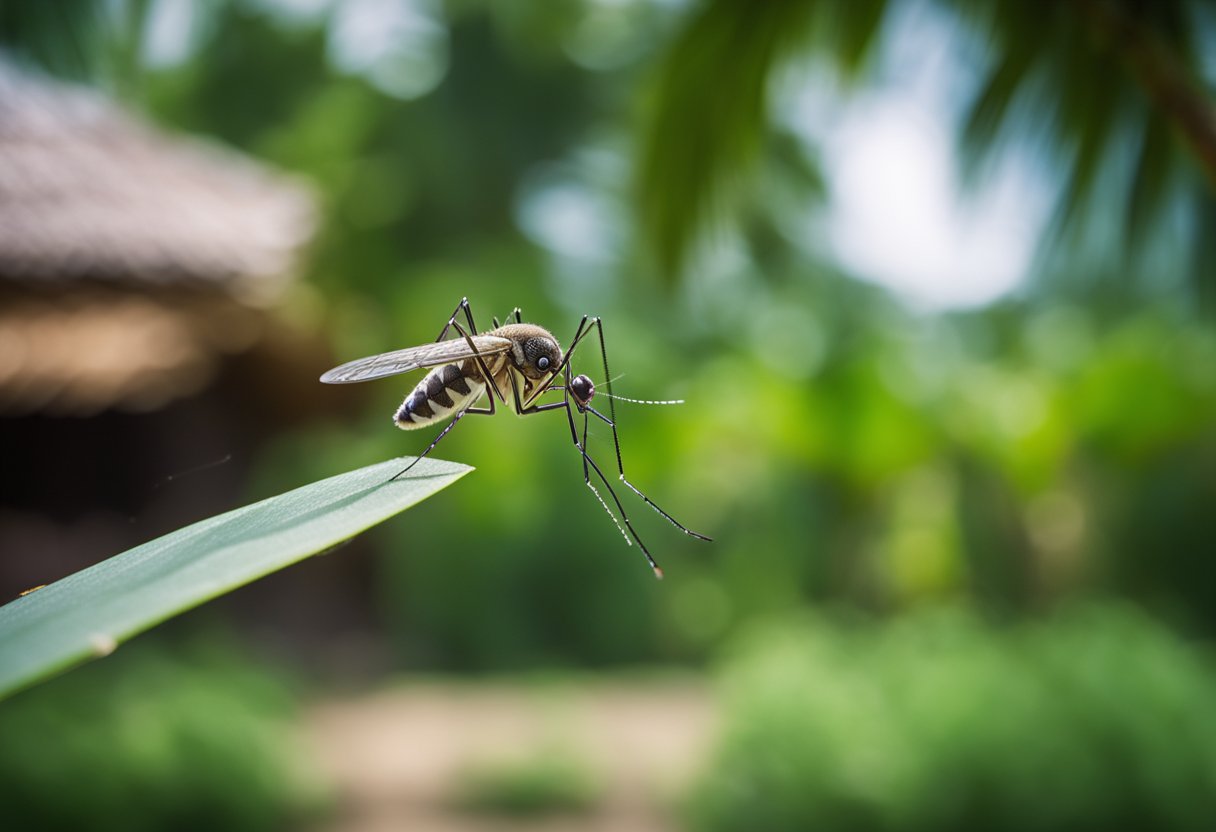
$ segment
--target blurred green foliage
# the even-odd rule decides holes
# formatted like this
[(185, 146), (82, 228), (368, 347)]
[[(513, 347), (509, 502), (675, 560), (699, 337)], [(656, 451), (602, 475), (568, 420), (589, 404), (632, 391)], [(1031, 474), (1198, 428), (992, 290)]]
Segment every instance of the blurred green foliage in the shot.
[[(626, 492), (620, 496), (668, 576), (660, 585), (589, 494), (562, 415), (464, 420), (440, 453), (479, 469), (458, 488), (413, 509), (412, 522), (374, 530), (369, 603), (399, 667), (477, 671), (704, 660), (743, 630), (727, 669), (728, 731), (717, 762), (696, 793), (690, 817), (698, 829), (1206, 828), (1215, 814), (1214, 682), (1208, 660), (1162, 627), (1210, 639), (1216, 628), (1216, 334), (1211, 321), (1216, 256), (1210, 171), (1177, 113), (1178, 102), (1211, 105), (1213, 16), (1199, 0), (1074, 2), (788, 3), (757, 9), (738, 0), (505, 3), (480, 0), (315, 3), (239, 0), (202, 4), (78, 0), (0, 5), (0, 42), (56, 73), (89, 78), (170, 127), (213, 137), (310, 179), (323, 205), (319, 236), (280, 313), (296, 325), (328, 334), (336, 362), (431, 340), (464, 295), (484, 328), (516, 306), (567, 344), (581, 313), (603, 315), (617, 393), (642, 399), (687, 399), (682, 408), (618, 405), (623, 460), (632, 482), (713, 544), (687, 539)], [(843, 79), (840, 95), (863, 87), (892, 27), (915, 14), (944, 15), (972, 61), (955, 77), (961, 164), (982, 187), (989, 154), (1013, 143), (1061, 182), (1052, 249), (1017, 292), (986, 308), (946, 313), (912, 308), (840, 271), (823, 240), (829, 190), (818, 147), (778, 110), (782, 85)], [(273, 826), (301, 805), (284, 778), (262, 682), (161, 659), (125, 669), (122, 655), (0, 708), (0, 802), (7, 816), (73, 829), (89, 816), (179, 826), (197, 816), (211, 829)], [(389, 418), (416, 377), (314, 392), (359, 414), (289, 430), (261, 452), (251, 498), (425, 447), (432, 435), (398, 433)], [(528, 763), (471, 776), (471, 803), (524, 809), (575, 799), (583, 786)], [(887, 623), (847, 625), (796, 616), (825, 601)], [(162, 43), (168, 7), (189, 10), (185, 39)], [(590, 452), (611, 471), (611, 434), (593, 423)], [(352, 20), (373, 5), (395, 24), (359, 29)], [(1093, 595), (1122, 603), (1039, 617)], [(602, 383), (598, 362), (585, 352), (574, 366)], [(790, 615), (794, 622), (753, 630), (756, 620)], [(92, 796), (60, 801), (66, 782)], [(913, 61), (946, 47), (927, 40)]]
[[(960, 114), (966, 159), (973, 172), (1011, 143), (1025, 142), (1054, 167), (1062, 182), (1049, 247), (1075, 265), (1079, 250), (1096, 239), (1102, 253), (1095, 262), (1152, 264), (1153, 240), (1177, 229), (1173, 209), (1182, 203), (1195, 221), (1182, 232), (1193, 257), (1183, 270), (1195, 291), (1212, 303), (1216, 288), (1202, 260), (1212, 254), (1206, 233), (1216, 219), (1211, 189), (1216, 183), (1216, 133), (1209, 116), (1213, 83), (1203, 57), (1213, 35), (1211, 17), (1197, 0), (1109, 0), (1043, 5), (1012, 0), (890, 4), (884, 0), (767, 3), (760, 14), (748, 0), (710, 0), (692, 5), (656, 73), (657, 89), (644, 120), (639, 185), (643, 230), (663, 276), (674, 281), (685, 268), (708, 221), (740, 214), (741, 194), (764, 187), (755, 174), (765, 135), (782, 131), (778, 91), (781, 75), (802, 60), (830, 65), (849, 83), (864, 77), (895, 19), (943, 15), (960, 41), (978, 44), (957, 92), (968, 100)], [(1114, 281), (1153, 280), (1150, 275), (1117, 274)]]
[[(1216, 530), (1208, 517), (1216, 491), (1216, 335), (1193, 293), (1128, 257), (1106, 274), (1064, 257), (1037, 271), (1020, 295), (984, 310), (926, 315), (840, 273), (821, 248), (815, 221), (826, 194), (815, 147), (783, 127), (764, 124), (768, 76), (802, 55), (825, 58), (859, 83), (899, 4), (786, 4), (808, 31), (757, 15), (752, 39), (718, 23), (742, 4), (411, 2), (426, 34), (379, 64), (351, 64), (339, 33), (362, 3), (319, 4), (312, 10), (267, 0), (235, 0), (196, 8), (179, 58), (147, 63), (135, 79), (99, 66), (99, 80), (172, 126), (213, 136), (312, 179), (324, 204), (320, 238), (282, 314), (331, 335), (335, 362), (431, 340), (461, 296), (469, 297), (483, 329), (516, 306), (567, 343), (581, 313), (603, 315), (618, 393), (641, 398), (686, 398), (683, 408), (619, 405), (622, 452), (631, 480), (689, 526), (716, 537), (710, 545), (686, 539), (626, 492), (622, 497), (669, 578), (658, 586), (581, 483), (581, 464), (560, 415), (465, 421), (443, 441), (442, 455), (479, 468), (459, 489), (416, 509), (412, 524), (377, 530), (373, 605), (402, 665), (467, 670), (699, 660), (753, 616), (829, 599), (893, 613), (941, 598), (969, 598), (1012, 615), (1030, 615), (1055, 601), (1098, 590), (1128, 596), (1193, 632), (1216, 633)], [(1011, 3), (994, 2), (971, 14), (934, 5), (983, 46), (983, 66), (1005, 80), (995, 95), (1021, 100), (1065, 60), (1069, 88), (1099, 72), (1140, 130), (1160, 121), (1127, 73), (1110, 72), (1112, 43), (1071, 51), (1085, 24), (1080, 2), (1054, 12), (1046, 42)], [(253, 496), (265, 496), (340, 470), (423, 448), (430, 435), (397, 433), (388, 419), (414, 377), (348, 388), (317, 387), (316, 397), (355, 403), (363, 415), (286, 433), (263, 454)], [(1088, 154), (1130, 146), (1123, 132), (1101, 133), (1072, 92), (1052, 104), (1070, 111), (1057, 122), (1010, 103), (979, 119), (994, 142), (1028, 128), (1042, 157), (1068, 151), (1082, 129)], [(146, 56), (161, 4), (115, 3), (97, 25), (80, 16), (78, 38)], [(1175, 24), (1198, 14), (1193, 3), (1177, 0), (1158, 11), (1119, 1), (1192, 69), (1209, 30), (1190, 36)], [(679, 284), (656, 282), (648, 254), (692, 248)], [(30, 11), (26, 53), (52, 66), (54, 28)], [(1212, 254), (1161, 237), (1168, 256), (1200, 275), (1216, 274)], [(1121, 241), (1125, 202), (1099, 199), (1081, 211)], [(693, 231), (722, 196), (740, 220), (693, 246)], [(1169, 215), (1203, 222), (1181, 190), (1144, 185)], [(591, 452), (611, 469), (610, 434), (592, 424)], [(1153, 142), (1175, 170), (1188, 164), (1177, 142)], [(574, 366), (603, 381), (587, 353)], [(19, 9), (2, 31), (21, 31)]]
[(20, 695), (0, 706), (0, 799), (7, 828), (49, 830), (279, 830), (316, 812), (322, 804), (313, 772), (304, 769), (290, 727), (295, 701), (282, 679), (237, 657), (237, 653), (200, 640), (196, 646), (171, 651), (152, 643), (125, 647), (109, 660), (89, 666)]
[(1120, 605), (1076, 607), (1029, 626), (999, 629), (957, 609), (924, 612), (884, 625), (819, 617), (793, 619), (756, 628), (737, 642), (723, 670), (727, 722), (720, 749), (688, 803), (690, 825), (696, 830), (943, 830), (1208, 829), (1216, 812), (1216, 725), (1210, 718), (1216, 683), (1212, 663), (1140, 614)]
[(601, 795), (594, 772), (579, 756), (560, 747), (545, 747), (531, 757), (515, 760), (487, 761), (462, 772), (452, 797), (455, 806), (468, 812), (527, 817), (584, 812), (592, 808)]

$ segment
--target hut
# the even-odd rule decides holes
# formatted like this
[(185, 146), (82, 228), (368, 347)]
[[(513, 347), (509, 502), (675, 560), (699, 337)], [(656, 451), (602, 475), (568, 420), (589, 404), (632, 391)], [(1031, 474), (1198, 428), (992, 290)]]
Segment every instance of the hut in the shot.
[[(213, 142), (167, 132), (92, 89), (62, 83), (19, 68), (0, 58), (0, 470), (0, 599), (58, 577), (188, 521), (231, 507), (239, 500), (253, 452), (276, 425), (308, 409), (300, 400), (327, 357), (320, 339), (288, 324), (279, 310), (315, 224), (315, 198), (306, 184)], [(202, 471), (183, 488), (175, 480), (195, 469)]]

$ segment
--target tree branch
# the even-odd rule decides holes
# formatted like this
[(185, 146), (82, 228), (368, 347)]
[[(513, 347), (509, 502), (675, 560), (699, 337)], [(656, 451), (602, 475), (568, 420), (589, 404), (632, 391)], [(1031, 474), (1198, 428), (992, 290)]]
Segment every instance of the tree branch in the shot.
[(1156, 110), (1170, 120), (1192, 152), (1205, 174), (1211, 188), (1216, 191), (1216, 105), (1193, 72), (1178, 60), (1176, 53), (1148, 27), (1114, 3), (1104, 0), (1075, 0), (1094, 31), (1105, 39), (1122, 56), (1134, 78), (1146, 92)]

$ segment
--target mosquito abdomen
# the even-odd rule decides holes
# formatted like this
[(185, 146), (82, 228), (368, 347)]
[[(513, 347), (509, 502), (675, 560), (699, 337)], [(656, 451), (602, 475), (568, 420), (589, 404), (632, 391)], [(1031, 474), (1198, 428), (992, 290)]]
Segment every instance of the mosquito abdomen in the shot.
[(480, 374), (473, 370), (474, 376), (466, 375), (459, 364), (449, 364), (435, 369), (428, 373), (405, 399), (394, 416), (394, 422), (400, 429), (411, 430), (430, 425), (443, 420), (471, 405), (482, 394), (484, 387)]

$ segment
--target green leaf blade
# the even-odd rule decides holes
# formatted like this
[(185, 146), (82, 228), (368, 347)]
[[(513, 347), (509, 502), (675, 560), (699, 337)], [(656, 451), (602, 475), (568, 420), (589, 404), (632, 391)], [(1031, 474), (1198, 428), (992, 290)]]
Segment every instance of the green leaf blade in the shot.
[(310, 556), (323, 552), (429, 497), (473, 469), (457, 463), (424, 458), (404, 479), (389, 481), (404, 463), (395, 459), (335, 476), (201, 521), (135, 547), (0, 607), (0, 698), (86, 660), (108, 654), (118, 644), (179, 613)]

